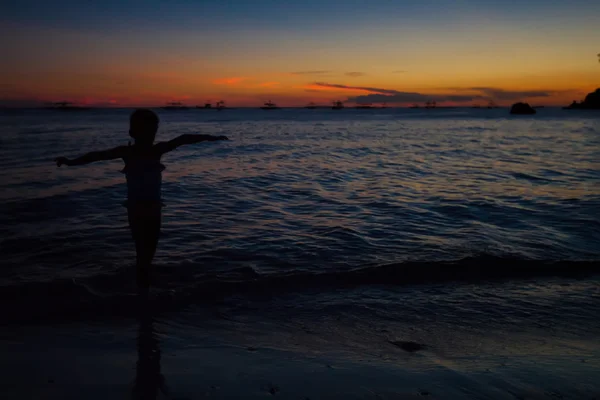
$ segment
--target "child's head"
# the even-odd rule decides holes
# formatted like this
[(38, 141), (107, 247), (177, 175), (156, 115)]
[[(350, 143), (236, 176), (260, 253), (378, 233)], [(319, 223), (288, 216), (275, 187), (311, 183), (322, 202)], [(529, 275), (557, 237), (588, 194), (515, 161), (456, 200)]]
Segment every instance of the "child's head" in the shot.
[(132, 138), (136, 140), (136, 142), (143, 144), (151, 144), (153, 143), (158, 129), (159, 119), (156, 113), (148, 109), (137, 109), (130, 115), (130, 128), (129, 133)]

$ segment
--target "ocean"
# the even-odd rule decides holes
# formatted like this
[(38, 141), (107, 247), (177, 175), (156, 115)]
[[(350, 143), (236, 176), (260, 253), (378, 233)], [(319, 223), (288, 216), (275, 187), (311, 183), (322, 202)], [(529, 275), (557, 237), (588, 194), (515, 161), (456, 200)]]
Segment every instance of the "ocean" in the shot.
[[(252, 355), (262, 348), (322, 360), (332, 369), (335, 363), (353, 364), (354, 377), (393, 375), (402, 367), (405, 387), (412, 372), (427, 373), (413, 393), (438, 393), (452, 381), (448, 398), (501, 398), (486, 390), (495, 385), (504, 393), (558, 393), (565, 398), (588, 398), (600, 392), (593, 376), (600, 366), (600, 279), (600, 114), (543, 107), (535, 116), (510, 116), (507, 109), (387, 109), (371, 110), (286, 109), (267, 111), (250, 109), (157, 111), (161, 120), (157, 141), (168, 140), (186, 132), (229, 136), (230, 141), (201, 143), (179, 149), (163, 157), (163, 230), (155, 261), (158, 280), (147, 297), (165, 349), (203, 349), (196, 361), (224, 357), (215, 348), (235, 345)], [(127, 224), (122, 160), (58, 169), (52, 159), (128, 144), (128, 109), (109, 109), (72, 113), (37, 110), (0, 112), (0, 296), (5, 349), (21, 346), (49, 349), (38, 332), (65, 340), (61, 346), (91, 349), (108, 346), (118, 353), (135, 334), (127, 330), (139, 316), (139, 296), (133, 283), (135, 255)], [(402, 342), (421, 344), (424, 357), (399, 366), (397, 358), (414, 352), (403, 348)], [(197, 394), (199, 389), (172, 369), (168, 380)], [(285, 394), (284, 384), (256, 384), (256, 393)], [(269, 356), (265, 360), (283, 362), (282, 370), (305, 371), (286, 356)], [(224, 371), (249, 360), (241, 360), (220, 361)], [(448, 371), (461, 372), (458, 382)], [(217, 374), (207, 367), (203, 374)]]

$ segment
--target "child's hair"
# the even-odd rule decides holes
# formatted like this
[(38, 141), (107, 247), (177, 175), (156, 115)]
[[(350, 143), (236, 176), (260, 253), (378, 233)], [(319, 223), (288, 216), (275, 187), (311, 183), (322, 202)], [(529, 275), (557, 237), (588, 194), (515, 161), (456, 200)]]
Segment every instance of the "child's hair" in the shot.
[(158, 129), (159, 119), (156, 113), (148, 109), (137, 109), (130, 115), (130, 129), (129, 133), (131, 137), (137, 141), (148, 141), (152, 143)]

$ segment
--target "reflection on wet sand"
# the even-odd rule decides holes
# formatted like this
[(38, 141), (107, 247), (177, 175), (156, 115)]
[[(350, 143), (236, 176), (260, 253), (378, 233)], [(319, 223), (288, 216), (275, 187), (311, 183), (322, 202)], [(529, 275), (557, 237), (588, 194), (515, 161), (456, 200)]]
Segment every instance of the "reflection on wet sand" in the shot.
[(153, 309), (148, 299), (149, 294), (147, 289), (140, 289), (139, 298), (139, 325), (137, 341), (138, 359), (136, 366), (136, 375), (135, 382), (132, 394), (132, 398), (136, 400), (144, 400), (157, 399), (161, 392), (168, 397), (168, 392), (164, 376), (161, 373), (161, 361), (160, 342), (157, 334), (154, 329), (154, 322)]

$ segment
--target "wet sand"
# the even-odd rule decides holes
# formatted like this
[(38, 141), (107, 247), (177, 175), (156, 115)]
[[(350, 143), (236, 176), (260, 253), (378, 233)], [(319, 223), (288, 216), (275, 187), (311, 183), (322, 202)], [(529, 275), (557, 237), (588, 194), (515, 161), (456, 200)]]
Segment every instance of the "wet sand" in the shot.
[[(6, 328), (0, 338), (0, 367), (3, 372), (0, 378), (4, 399), (116, 399), (120, 398), (185, 399), (213, 398), (224, 399), (474, 399), (593, 399), (599, 397), (600, 343), (592, 336), (538, 331), (534, 333), (513, 332), (509, 329), (487, 335), (450, 329), (426, 329), (401, 332), (378, 332), (367, 338), (360, 330), (348, 333), (348, 326), (339, 326), (327, 331), (319, 323), (309, 329), (299, 324), (296, 330), (264, 330), (265, 326), (247, 325), (221, 331), (214, 327), (188, 329), (173, 321), (155, 322), (151, 319), (141, 319), (138, 324), (124, 323), (112, 326), (94, 323), (59, 325), (54, 327)], [(385, 340), (396, 335), (404, 336), (395, 340)], [(360, 344), (351, 338), (361, 335)], [(423, 343), (413, 341), (414, 336), (420, 338)]]

